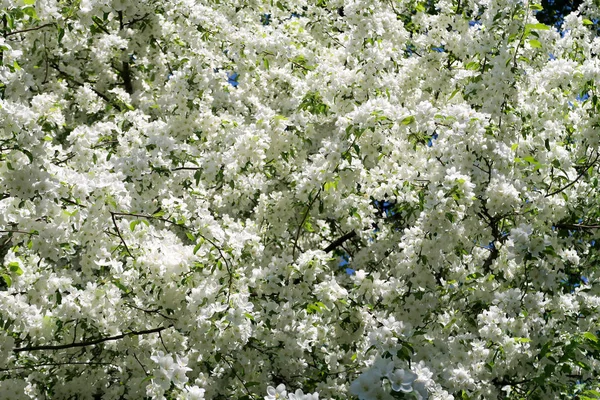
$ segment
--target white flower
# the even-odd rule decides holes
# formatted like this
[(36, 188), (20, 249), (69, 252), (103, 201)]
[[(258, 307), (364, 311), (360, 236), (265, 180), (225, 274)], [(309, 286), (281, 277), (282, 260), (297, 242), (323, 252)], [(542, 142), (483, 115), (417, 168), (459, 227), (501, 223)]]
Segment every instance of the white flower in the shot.
[(392, 385), (392, 390), (397, 391), (401, 391), (405, 393), (413, 391), (412, 383), (416, 380), (418, 376), (414, 373), (409, 370), (397, 369), (387, 374), (387, 377), (390, 381)]
[(267, 393), (268, 395), (264, 397), (265, 400), (269, 400), (282, 399), (286, 398), (287, 394), (286, 388), (284, 384), (279, 384), (276, 389), (275, 387), (269, 386), (267, 388)]
[(301, 389), (297, 389), (294, 393), (291, 393), (288, 395), (290, 400), (319, 400), (319, 394), (316, 392), (312, 394), (304, 394), (302, 390)]

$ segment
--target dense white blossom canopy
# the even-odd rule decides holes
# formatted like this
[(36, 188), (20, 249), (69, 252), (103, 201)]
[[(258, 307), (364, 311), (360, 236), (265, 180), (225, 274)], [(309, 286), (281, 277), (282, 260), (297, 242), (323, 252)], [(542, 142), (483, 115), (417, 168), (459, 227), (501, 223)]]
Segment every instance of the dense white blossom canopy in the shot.
[(541, 6), (533, 1), (445, 0), (1, 0), (0, 23), (0, 398), (65, 399), (499, 399), (598, 398), (600, 291), (599, 93), (600, 69), (599, 6), (588, 0), (555, 28), (536, 21)]

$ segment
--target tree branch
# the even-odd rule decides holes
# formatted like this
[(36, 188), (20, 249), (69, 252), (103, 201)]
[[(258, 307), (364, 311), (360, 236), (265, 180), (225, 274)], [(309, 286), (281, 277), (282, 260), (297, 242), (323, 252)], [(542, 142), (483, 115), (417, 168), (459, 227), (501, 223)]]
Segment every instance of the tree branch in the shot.
[(33, 369), (42, 367), (53, 366), (68, 366), (72, 365), (91, 366), (95, 365), (112, 366), (118, 368), (119, 366), (113, 363), (107, 362), (58, 362), (54, 363), (50, 362), (48, 363), (43, 363), (26, 366), (0, 369), (0, 372), (6, 372), (23, 369)]
[(348, 233), (347, 233), (334, 241), (324, 249), (322, 250), (327, 253), (328, 253), (343, 245), (346, 241), (351, 239), (355, 237), (357, 235), (355, 230), (354, 232), (354, 230)]
[(300, 235), (301, 231), (316, 200), (319, 196), (322, 190), (322, 186), (319, 189), (311, 201), (310, 201), (302, 220), (297, 229), (295, 238), (293, 246), (292, 257), (293, 259), (297, 258), (295, 256), (296, 248), (299, 246), (297, 245)]
[(135, 258), (129, 249), (123, 237), (122, 236), (120, 231), (115, 217), (116, 213), (112, 212), (111, 213), (111, 218), (117, 234), (121, 241), (126, 251), (129, 255), (131, 258), (135, 259)]
[(561, 188), (556, 190), (553, 192), (546, 194), (545, 197), (549, 197), (562, 192), (573, 185), (578, 182), (581, 177), (586, 174), (588, 169), (594, 165), (596, 164), (600, 157), (600, 151), (596, 156), (594, 160), (588, 164), (583, 168), (581, 173), (571, 182)]
[(25, 29), (18, 31), (9, 32), (4, 34), (4, 36), (5, 38), (10, 36), (22, 33), (24, 33), (39, 30), (46, 27), (51, 26), (56, 24), (53, 22), (49, 23), (47, 23), (36, 27)]
[(566, 224), (555, 224), (554, 226), (558, 228), (567, 229), (600, 229), (600, 225), (594, 225), (574, 224), (568, 224), (564, 223)]
[(166, 327), (160, 327), (147, 330), (137, 331), (133, 331), (114, 336), (97, 339), (83, 342), (59, 345), (46, 345), (22, 347), (13, 349), (14, 354), (15, 353), (30, 351), (49, 350), (57, 350), (73, 348), (85, 347), (94, 345), (109, 341), (119, 340), (129, 336), (137, 336), (154, 333), (158, 333), (173, 326), (172, 324)]

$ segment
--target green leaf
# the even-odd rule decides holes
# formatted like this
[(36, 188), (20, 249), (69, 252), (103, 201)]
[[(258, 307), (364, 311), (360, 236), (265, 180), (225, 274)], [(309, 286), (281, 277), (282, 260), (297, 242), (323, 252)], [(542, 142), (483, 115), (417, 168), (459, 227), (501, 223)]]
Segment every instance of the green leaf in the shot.
[[(35, 8), (31, 7), (26, 7), (22, 9), (23, 12), (34, 20), (39, 20)], [(35, 1), (35, 0), (31, 2), (32, 5)], [(27, 5), (27, 2), (26, 3)]]
[(520, 343), (527, 343), (531, 342), (531, 340), (530, 338), (520, 337), (516, 337), (514, 338), (515, 342)]
[(587, 19), (583, 19), (583, 25), (592, 25), (594, 24), (591, 20)]
[(33, 161), (33, 157), (32, 153), (28, 150), (24, 149), (17, 149), (19, 150), (24, 154), (26, 155), (29, 160), (30, 163), (34, 162)]
[(533, 39), (528, 41), (531, 47), (536, 48), (542, 48), (542, 45), (540, 41)]
[(35, 4), (35, 0), (23, 0), (23, 3), (26, 5), (33, 5)]
[(537, 24), (526, 24), (525, 28), (526, 30), (526, 32), (533, 30), (550, 30), (550, 26), (540, 23), (535, 23)]
[(12, 262), (8, 264), (8, 266), (11, 272), (13, 272), (17, 275), (19, 276), (23, 274), (23, 270), (20, 267), (19, 263), (17, 262)]
[(595, 343), (599, 342), (597, 336), (590, 332), (586, 332), (582, 334), (582, 336), (589, 340), (594, 342)]
[(587, 398), (588, 399), (600, 399), (600, 392), (599, 392), (596, 390), (586, 390), (582, 393), (585, 397), (580, 396), (581, 399)]
[(136, 229), (134, 228), (141, 222), (138, 218), (138, 220), (135, 220), (130, 223), (130, 229), (132, 232)]
[(125, 293), (129, 293), (130, 291), (127, 287), (120, 282), (120, 280), (116, 279), (112, 281), (113, 284), (123, 292)]
[(414, 116), (409, 116), (407, 117), (406, 117), (401, 120), (401, 124), (406, 125), (408, 125), (414, 122), (415, 120)]
[(197, 244), (196, 245), (193, 250), (193, 254), (195, 255), (198, 251), (200, 248), (202, 244), (202, 242), (200, 242)]
[(543, 7), (539, 4), (532, 4), (529, 6), (531, 10), (539, 11), (543, 10)]
[(460, 88), (456, 88), (452, 93), (448, 99), (449, 100), (451, 100), (460, 90)]
[(552, 345), (552, 343), (551, 342), (547, 342), (547, 343), (543, 345), (541, 350), (537, 357), (538, 359), (539, 360), (540, 360), (545, 357), (550, 353), (550, 348)]
[(12, 280), (10, 276), (6, 274), (2, 274), (2, 277), (6, 283), (8, 287), (11, 287), (12, 283)]
[(324, 186), (324, 190), (328, 192), (329, 191), (332, 189), (336, 189), (337, 187), (337, 181), (332, 181), (334, 182), (326, 182)]
[(479, 70), (481, 66), (479, 62), (475, 61), (473, 61), (466, 64), (465, 67), (468, 70)]

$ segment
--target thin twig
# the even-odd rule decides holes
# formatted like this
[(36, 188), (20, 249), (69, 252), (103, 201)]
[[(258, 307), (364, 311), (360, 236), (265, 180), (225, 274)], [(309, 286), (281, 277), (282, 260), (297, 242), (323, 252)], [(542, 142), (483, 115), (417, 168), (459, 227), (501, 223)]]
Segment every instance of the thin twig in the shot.
[(600, 229), (600, 225), (594, 225), (574, 224), (555, 224), (554, 226), (558, 228), (569, 229)]
[(105, 362), (62, 362), (58, 363), (46, 363), (36, 364), (28, 366), (17, 367), (0, 369), (0, 372), (5, 372), (22, 369), (31, 369), (48, 366), (56, 366), (79, 365), (83, 365), (87, 366), (94, 365), (105, 365), (112, 366), (118, 368), (119, 366), (113, 363)]
[(581, 173), (576, 177), (577, 178), (563, 187), (555, 191), (545, 195), (545, 197), (549, 197), (562, 192), (573, 185), (578, 182), (580, 178), (587, 173), (587, 170), (591, 167), (596, 164), (600, 157), (600, 151), (596, 156), (594, 160), (583, 168)]
[(253, 398), (252, 392), (249, 389), (246, 384), (237, 373), (236, 370), (233, 365), (230, 361), (228, 361), (226, 357), (221, 358), (227, 363), (234, 375), (240, 382), (246, 391), (248, 395), (248, 397)]
[(171, 321), (176, 321), (176, 319), (171, 317), (167, 316), (160, 312), (160, 309), (149, 310), (145, 309), (142, 308), (130, 303), (125, 303), (125, 305), (141, 311), (148, 314), (156, 314), (166, 319), (173, 320)]
[(141, 21), (147, 18), (147, 17), (151, 14), (147, 13), (141, 17), (137, 18), (135, 18), (129, 21), (122, 26), (129, 26)]
[(50, 22), (52, 23), (48, 23), (38, 26), (39, 27), (30, 28), (18, 31), (9, 32), (4, 34), (4, 36), (5, 38), (10, 36), (18, 34), (23, 33), (34, 31), (50, 26), (57, 24), (54, 22)]
[(298, 246), (297, 244), (303, 227), (314, 204), (316, 200), (319, 196), (322, 190), (322, 187), (320, 187), (316, 194), (311, 200), (308, 205), (301, 222), (298, 227), (295, 238), (293, 246), (292, 258), (295, 260), (295, 255), (296, 249)]
[(115, 213), (111, 212), (111, 218), (117, 234), (121, 241), (126, 251), (129, 255), (131, 258), (135, 259), (135, 258), (129, 249), (123, 237), (122, 236), (120, 231), (115, 217)]
[(137, 356), (135, 352), (133, 352), (133, 355), (135, 359), (141, 367), (147, 377), (149, 375), (143, 364), (141, 363)]
[(24, 234), (33, 235), (37, 235), (37, 233), (28, 232), (24, 231), (14, 230), (0, 230), (0, 233), (15, 233)]
[(185, 170), (192, 171), (196, 171), (201, 169), (201, 167), (178, 167), (176, 168), (170, 169), (170, 171), (176, 171)]
[(59, 345), (49, 345), (31, 346), (12, 349), (16, 353), (29, 351), (50, 350), (57, 350), (74, 348), (85, 347), (94, 345), (109, 341), (119, 340), (129, 336), (138, 336), (146, 334), (157, 333), (172, 327), (172, 325), (165, 327), (161, 327), (139, 331), (132, 331), (118, 335), (82, 342)]
[[(221, 259), (224, 261), (229, 277), (227, 301), (229, 304), (229, 300), (231, 292), (232, 283), (233, 275), (233, 271), (231, 266), (224, 254), (222, 250), (215, 242), (201, 234), (197, 233), (197, 235), (206, 241), (214, 247), (218, 251), (219, 255), (219, 259), (217, 261)], [(111, 212), (111, 216), (129, 216), (161, 221), (178, 227), (185, 230), (185, 227), (178, 223), (165, 218), (157, 217), (150, 215), (139, 214), (135, 213), (115, 212)]]
[(159, 338), (163, 347), (167, 353), (171, 353), (170, 352), (166, 346), (163, 340), (162, 336), (160, 332), (158, 332)]

